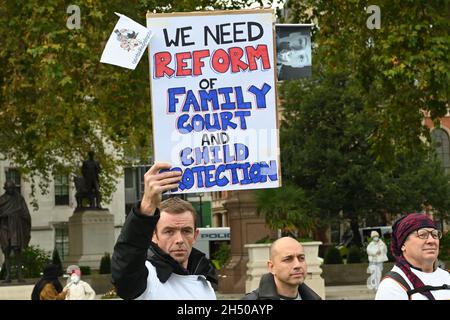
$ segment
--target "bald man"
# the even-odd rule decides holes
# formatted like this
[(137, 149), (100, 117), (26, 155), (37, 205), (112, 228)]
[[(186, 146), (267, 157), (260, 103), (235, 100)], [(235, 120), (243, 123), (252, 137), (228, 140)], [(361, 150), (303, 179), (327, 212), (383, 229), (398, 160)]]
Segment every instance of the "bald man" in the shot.
[(274, 241), (270, 249), (270, 258), (267, 263), (269, 272), (261, 277), (259, 287), (242, 298), (244, 300), (321, 300), (320, 296), (315, 293), (312, 289), (307, 286), (304, 282), (307, 271), (305, 256), (303, 247), (298, 241), (290, 237), (284, 237)]

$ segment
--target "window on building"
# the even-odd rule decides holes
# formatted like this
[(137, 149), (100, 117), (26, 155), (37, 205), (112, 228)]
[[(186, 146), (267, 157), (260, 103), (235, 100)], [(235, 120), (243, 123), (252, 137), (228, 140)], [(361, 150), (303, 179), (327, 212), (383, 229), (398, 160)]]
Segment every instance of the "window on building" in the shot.
[(144, 176), (146, 172), (150, 169), (150, 166), (142, 166), (135, 169), (137, 169), (138, 170), (137, 175), (137, 184), (138, 184), (137, 188), (138, 192), (137, 193), (138, 199), (141, 199), (144, 193), (144, 187), (145, 185), (144, 180)]
[(131, 167), (125, 168), (125, 214), (128, 214), (133, 206), (140, 200), (143, 194), (144, 190), (144, 175), (148, 170), (151, 167), (147, 165), (143, 165), (141, 166)]
[(63, 261), (65, 260), (69, 253), (69, 240), (68, 229), (68, 225), (67, 221), (62, 223), (56, 224), (54, 225), (55, 235), (54, 240), (55, 238), (55, 247), (58, 252), (61, 259)]
[(69, 176), (65, 174), (63, 175), (55, 175), (54, 178), (55, 202), (55, 205), (69, 205)]
[(447, 173), (450, 172), (450, 139), (448, 133), (444, 130), (440, 128), (437, 128), (432, 131), (431, 136), (436, 148), (437, 153), (441, 161), (443, 167)]
[(20, 173), (17, 169), (11, 168), (7, 168), (6, 167), (5, 172), (6, 181), (12, 181), (15, 183), (16, 189), (19, 192), (17, 193), (21, 193), (21, 177)]
[(125, 168), (125, 188), (133, 188), (134, 186), (134, 172), (133, 168)]

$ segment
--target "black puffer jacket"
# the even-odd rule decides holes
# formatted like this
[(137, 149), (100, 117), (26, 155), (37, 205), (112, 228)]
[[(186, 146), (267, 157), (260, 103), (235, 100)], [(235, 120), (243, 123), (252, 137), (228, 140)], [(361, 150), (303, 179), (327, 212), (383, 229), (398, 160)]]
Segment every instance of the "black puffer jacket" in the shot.
[(218, 280), (216, 272), (213, 266), (202, 252), (193, 248), (188, 261), (187, 269), (185, 269), (169, 255), (163, 251), (151, 241), (152, 235), (160, 216), (158, 208), (153, 216), (146, 216), (139, 213), (137, 208), (133, 208), (128, 215), (115, 246), (112, 258), (112, 275), (113, 283), (119, 296), (124, 299), (133, 299), (138, 297), (145, 291), (147, 284), (148, 269), (145, 265), (145, 261), (149, 260), (155, 268), (157, 273), (158, 279), (163, 283), (167, 281), (172, 273), (183, 275), (203, 275), (210, 281), (213, 288), (217, 286)]
[[(278, 296), (275, 283), (272, 273), (267, 273), (262, 276), (258, 288), (244, 296), (241, 300), (280, 300), (279, 294)], [(303, 283), (299, 287), (299, 294), (302, 300), (321, 300), (321, 297), (314, 292), (313, 290)]]

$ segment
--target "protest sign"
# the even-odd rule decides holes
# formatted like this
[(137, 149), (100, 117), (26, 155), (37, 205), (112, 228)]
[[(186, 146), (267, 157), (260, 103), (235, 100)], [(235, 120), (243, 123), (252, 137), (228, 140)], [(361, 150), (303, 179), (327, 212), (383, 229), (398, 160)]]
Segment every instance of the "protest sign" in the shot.
[(258, 10), (220, 11), (164, 14), (147, 14), (147, 26), (152, 32), (149, 49), (154, 149), (155, 161), (172, 163), (172, 170), (182, 171), (183, 176), (176, 193), (250, 189), (279, 187), (281, 183), (279, 153), (278, 118), (276, 103), (276, 68), (274, 57), (274, 12), (270, 9)]

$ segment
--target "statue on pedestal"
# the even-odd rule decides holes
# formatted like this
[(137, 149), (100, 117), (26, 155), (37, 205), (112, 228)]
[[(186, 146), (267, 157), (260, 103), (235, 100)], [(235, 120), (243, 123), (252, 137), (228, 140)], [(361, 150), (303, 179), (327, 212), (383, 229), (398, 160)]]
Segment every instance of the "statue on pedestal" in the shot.
[(22, 272), (22, 258), (21, 256), (22, 250), (28, 246), (31, 236), (31, 217), (26, 203), (23, 197), (16, 189), (14, 182), (10, 181), (6, 181), (4, 185), (5, 193), (0, 198), (0, 245), (5, 257), (5, 262), (6, 276), (4, 282), (9, 284), (11, 281), (11, 265), (10, 256), (12, 252), (14, 252), (16, 261), (18, 282), (24, 282)]
[(98, 161), (94, 160), (94, 152), (90, 151), (88, 154), (88, 159), (83, 161), (82, 168), (82, 177), (75, 177), (74, 180), (76, 191), (77, 209), (83, 208), (82, 200), (85, 198), (89, 198), (90, 209), (101, 209), (101, 198), (99, 180), (99, 175), (101, 171), (100, 165)]

